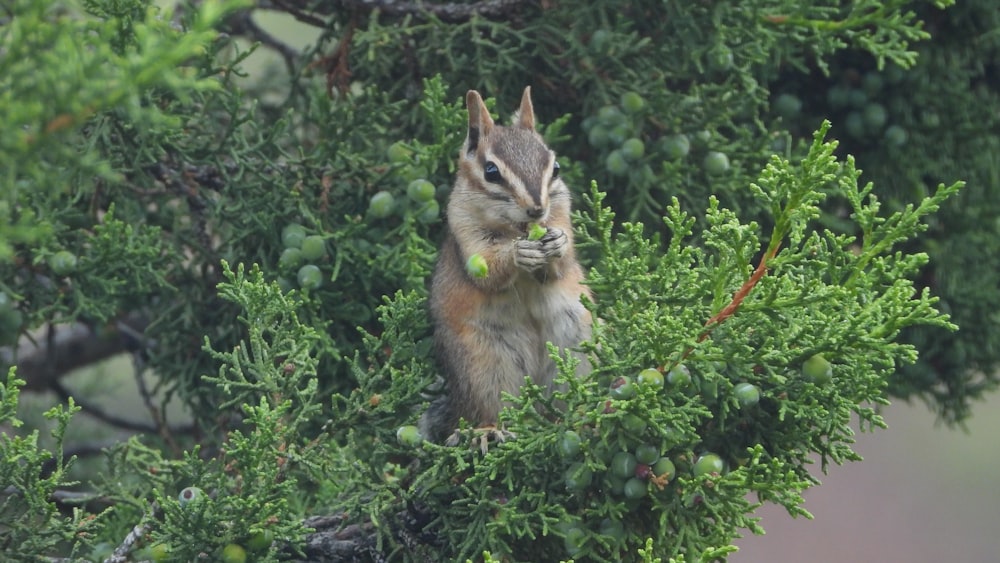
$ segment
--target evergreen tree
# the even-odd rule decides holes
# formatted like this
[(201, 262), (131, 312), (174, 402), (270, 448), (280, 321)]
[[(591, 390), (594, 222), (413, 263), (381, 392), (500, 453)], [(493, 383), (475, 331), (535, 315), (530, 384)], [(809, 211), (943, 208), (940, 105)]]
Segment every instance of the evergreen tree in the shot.
[[(857, 460), (848, 423), (856, 415), (865, 431), (884, 425), (877, 409), (892, 397), (920, 397), (951, 422), (968, 416), (971, 402), (996, 386), (997, 344), (998, 264), (997, 141), (999, 15), (990, 1), (816, 0), (529, 2), (520, 0), (438, 3), (373, 0), (244, 2), (203, 0), (167, 9), (143, 0), (10, 0), (0, 12), (0, 344), (10, 371), (0, 386), (0, 551), (13, 560), (521, 560), (724, 560), (741, 530), (762, 531), (753, 510), (766, 501), (803, 515), (801, 491), (818, 483), (808, 466)], [(582, 346), (596, 367), (591, 377), (577, 381), (571, 360), (557, 362), (566, 387), (551, 398), (528, 382), (501, 420), (518, 437), (484, 451), (425, 442), (414, 426), (436, 381), (425, 286), (443, 232), (442, 212), (467, 124), (462, 94), (475, 87), (498, 108), (512, 107), (525, 85), (531, 85), (542, 131), (575, 194), (578, 248), (594, 293), (595, 336)], [(149, 421), (132, 420), (66, 384), (72, 370), (127, 352)], [(257, 16), (275, 9), (320, 32), (314, 45), (300, 52), (277, 40)], [(72, 422), (86, 413), (129, 435), (101, 449), (66, 441)], [(36, 429), (17, 408), (24, 392), (51, 390), (63, 400)], [(255, 50), (278, 53), (286, 66), (248, 77), (244, 62)], [(191, 420), (170, 420), (169, 401), (181, 401)]]

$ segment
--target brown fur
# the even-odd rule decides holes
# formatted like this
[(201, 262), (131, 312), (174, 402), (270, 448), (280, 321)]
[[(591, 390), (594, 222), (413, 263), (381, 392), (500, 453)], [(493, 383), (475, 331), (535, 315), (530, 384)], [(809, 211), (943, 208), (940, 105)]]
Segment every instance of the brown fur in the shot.
[[(582, 283), (584, 272), (575, 259), (570, 211), (570, 192), (561, 179), (552, 177), (556, 158), (536, 131), (530, 89), (526, 88), (512, 126), (495, 125), (477, 92), (468, 92), (469, 128), (447, 210), (448, 232), (440, 252), (431, 287), (430, 307), (435, 326), (435, 348), (444, 376), (446, 395), (435, 403), (421, 421), (425, 433), (437, 441), (451, 433), (462, 417), (475, 426), (495, 425), (502, 406), (501, 392), (517, 395), (526, 375), (551, 390), (557, 370), (546, 349), (546, 341), (562, 348), (576, 347), (591, 336), (591, 316), (579, 299), (591, 293)], [(474, 278), (465, 271), (465, 263), (472, 254), (480, 254), (489, 266), (486, 278)], [(527, 227), (535, 221), (548, 228), (547, 234), (537, 241), (526, 240)], [(496, 183), (485, 180), (487, 163), (495, 165), (502, 179)], [(585, 359), (580, 365), (580, 376), (590, 370)]]

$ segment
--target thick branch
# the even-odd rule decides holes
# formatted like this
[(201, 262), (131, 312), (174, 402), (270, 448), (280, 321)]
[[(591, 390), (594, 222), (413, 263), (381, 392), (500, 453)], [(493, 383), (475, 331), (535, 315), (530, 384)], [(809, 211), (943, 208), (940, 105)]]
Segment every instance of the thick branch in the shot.
[(137, 348), (136, 335), (142, 335), (149, 321), (139, 315), (132, 315), (115, 323), (114, 330), (97, 330), (83, 323), (53, 327), (54, 332), (50, 338), (22, 339), (15, 352), (9, 348), (0, 350), (0, 363), (11, 365), (16, 361), (18, 377), (26, 381), (25, 390), (43, 391), (52, 387), (52, 383), (70, 372)]
[[(310, 12), (326, 15), (340, 11), (351, 11), (363, 13), (369, 13), (377, 10), (383, 14), (394, 17), (412, 16), (426, 19), (429, 15), (446, 23), (459, 23), (467, 21), (476, 16), (492, 19), (505, 19), (522, 7), (539, 2), (531, 0), (483, 0), (472, 4), (423, 2), (418, 0), (409, 1), (391, 0), (335, 0), (317, 4), (311, 0), (264, 0), (258, 3), (258, 7), (286, 11), (302, 21), (302, 16)], [(319, 18), (312, 18), (311, 24), (315, 25)]]

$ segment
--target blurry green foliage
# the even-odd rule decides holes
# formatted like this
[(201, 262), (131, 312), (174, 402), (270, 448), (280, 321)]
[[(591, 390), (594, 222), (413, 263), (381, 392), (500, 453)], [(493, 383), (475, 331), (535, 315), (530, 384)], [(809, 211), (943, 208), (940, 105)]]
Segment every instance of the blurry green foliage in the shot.
[[(103, 332), (137, 316), (146, 330), (130, 345), (159, 393), (151, 412), (179, 397), (194, 416), (192, 432), (161, 425), (105, 450), (106, 473), (82, 484), (70, 481), (61, 450), (48, 452), (14, 415), (21, 384), (11, 374), (0, 388), (0, 549), (9, 557), (154, 558), (219, 558), (241, 545), (255, 561), (317, 556), (302, 518), (331, 513), (372, 533), (357, 557), (537, 560), (712, 560), (724, 558), (740, 529), (763, 530), (752, 513), (758, 502), (774, 502), (802, 515), (800, 492), (818, 481), (808, 470), (812, 453), (825, 465), (856, 459), (848, 423), (855, 415), (865, 430), (883, 425), (876, 408), (893, 395), (926, 399), (948, 421), (968, 416), (970, 402), (994, 386), (998, 356), (997, 273), (997, 46), (1000, 18), (990, 2), (748, 0), (741, 2), (508, 2), (485, 16), (462, 10), (487, 4), (412, 4), (347, 2), (329, 5), (290, 0), (281, 6), (324, 29), (317, 42), (283, 72), (246, 76), (246, 57), (275, 43), (250, 25), (239, 2), (198, 2), (167, 11), (142, 0), (15, 0), (0, 11), (0, 285), (0, 345), (50, 323), (79, 322)], [(410, 433), (435, 379), (424, 289), (443, 229), (443, 210), (466, 125), (462, 94), (474, 87), (505, 108), (530, 83), (542, 128), (578, 198), (578, 241), (603, 323), (586, 349), (598, 366), (592, 379), (568, 380), (556, 401), (528, 384), (503, 419), (518, 438), (481, 452), (427, 443)], [(57, 445), (77, 405), (49, 412)], [(241, 33), (265, 45), (233, 41)]]

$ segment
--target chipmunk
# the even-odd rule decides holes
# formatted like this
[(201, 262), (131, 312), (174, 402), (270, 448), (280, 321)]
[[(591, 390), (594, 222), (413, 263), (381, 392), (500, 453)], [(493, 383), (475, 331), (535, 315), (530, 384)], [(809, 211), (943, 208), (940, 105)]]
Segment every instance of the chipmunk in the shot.
[[(559, 162), (535, 129), (535, 118), (528, 86), (510, 127), (495, 124), (477, 91), (467, 92), (468, 132), (461, 152), (456, 180), (447, 207), (447, 234), (441, 246), (430, 289), (430, 305), (436, 354), (443, 373), (446, 394), (433, 403), (421, 420), (421, 433), (433, 440), (457, 444), (458, 434), (453, 434), (461, 417), (490, 436), (482, 436), (481, 447), (485, 449), (488, 438), (503, 440), (509, 433), (496, 428), (502, 404), (501, 392), (517, 395), (526, 375), (551, 391), (557, 371), (546, 346), (549, 341), (561, 349), (573, 348), (591, 336), (591, 315), (581, 302), (581, 296), (592, 298), (589, 290), (583, 283), (584, 271), (575, 259), (571, 219), (571, 193), (559, 175)], [(472, 256), (486, 263), (482, 273), (474, 274), (465, 267)], [(525, 236), (535, 224), (548, 228), (539, 238)], [(590, 364), (581, 357), (577, 376), (589, 373)]]

